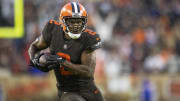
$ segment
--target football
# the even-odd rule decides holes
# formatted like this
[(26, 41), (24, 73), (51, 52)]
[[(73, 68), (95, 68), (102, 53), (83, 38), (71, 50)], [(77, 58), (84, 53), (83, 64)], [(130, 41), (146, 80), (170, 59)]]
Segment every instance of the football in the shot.
[(45, 53), (39, 58), (39, 63), (42, 64), (46, 64), (46, 58), (48, 55), (49, 54)]

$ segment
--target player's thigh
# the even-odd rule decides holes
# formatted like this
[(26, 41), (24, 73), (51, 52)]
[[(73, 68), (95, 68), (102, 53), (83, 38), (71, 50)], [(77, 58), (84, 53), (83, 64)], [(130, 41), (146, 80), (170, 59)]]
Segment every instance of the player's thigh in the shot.
[(62, 95), (60, 99), (60, 101), (86, 101), (83, 97), (75, 93), (66, 93), (62, 94)]

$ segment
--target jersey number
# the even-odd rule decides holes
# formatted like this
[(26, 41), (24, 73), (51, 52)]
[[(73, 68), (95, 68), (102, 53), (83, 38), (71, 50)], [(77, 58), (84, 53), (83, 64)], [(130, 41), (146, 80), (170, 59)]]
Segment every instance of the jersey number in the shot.
[[(65, 70), (65, 67), (60, 67), (60, 71), (61, 75), (72, 75), (72, 72)], [(70, 61), (70, 55), (60, 52), (59, 52), (56, 54), (64, 58), (68, 61)]]

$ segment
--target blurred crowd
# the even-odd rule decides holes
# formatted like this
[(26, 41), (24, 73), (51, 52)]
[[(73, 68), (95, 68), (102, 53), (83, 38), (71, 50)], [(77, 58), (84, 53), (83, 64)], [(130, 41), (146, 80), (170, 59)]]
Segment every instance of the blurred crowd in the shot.
[(179, 20), (180, 12), (180, 1), (176, 0), (121, 0), (109, 1), (107, 0), (102, 3), (97, 3), (94, 8), (96, 9), (91, 17), (96, 21), (94, 24), (95, 28), (101, 35), (104, 40), (104, 46), (105, 52), (108, 52), (107, 56), (107, 62), (115, 62), (114, 59), (117, 60), (117, 66), (123, 70), (129, 68), (128, 70), (133, 73), (146, 72), (150, 73), (155, 72), (167, 72), (174, 73), (179, 72), (180, 68), (179, 67), (179, 56), (180, 51), (179, 47), (180, 43), (180, 28), (179, 30), (180, 24)]
[[(88, 12), (88, 27), (94, 29), (101, 36), (103, 43), (103, 48), (97, 51), (97, 73), (101, 73), (100, 77), (106, 76), (107, 78), (111, 78), (113, 84), (113, 79), (114, 77), (116, 82), (117, 78), (124, 75), (143, 73), (147, 74), (160, 73), (176, 74), (180, 73), (180, 0), (80, 0), (78, 1), (84, 5)], [(69, 0), (24, 0), (24, 11), (25, 30), (24, 37), (19, 39), (0, 39), (0, 68), (7, 68), (13, 73), (20, 73), (27, 72), (28, 68), (29, 56), (28, 58), (27, 50), (31, 42), (35, 40), (36, 37), (40, 35), (42, 30), (44, 26), (50, 19), (54, 19), (58, 21), (59, 12), (61, 8)], [(13, 15), (12, 8), (13, 0), (0, 0), (0, 26), (13, 26)], [(112, 91), (116, 91), (118, 89), (113, 85), (109, 84)], [(127, 86), (123, 86), (120, 90)]]

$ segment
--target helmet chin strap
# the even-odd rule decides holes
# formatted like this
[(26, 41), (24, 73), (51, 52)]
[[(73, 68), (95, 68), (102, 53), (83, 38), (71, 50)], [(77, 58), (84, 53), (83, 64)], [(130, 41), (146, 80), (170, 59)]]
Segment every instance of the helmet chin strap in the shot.
[[(68, 27), (67, 26), (66, 33), (69, 37), (73, 39), (77, 39), (80, 38), (82, 32), (80, 33), (75, 34), (70, 32)], [(83, 29), (84, 29), (84, 28), (83, 27)]]
[(73, 39), (78, 39), (81, 35), (81, 33), (77, 34), (72, 33), (68, 31), (66, 34), (68, 34), (69, 37)]

